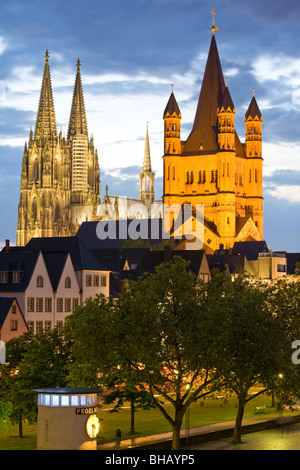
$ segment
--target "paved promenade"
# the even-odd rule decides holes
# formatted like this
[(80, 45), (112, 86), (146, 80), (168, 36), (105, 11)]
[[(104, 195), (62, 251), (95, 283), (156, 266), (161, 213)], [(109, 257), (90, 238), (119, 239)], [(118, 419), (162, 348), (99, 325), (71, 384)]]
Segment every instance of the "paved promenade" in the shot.
[[(98, 445), (98, 450), (123, 450), (132, 448), (136, 448), (136, 449), (147, 446), (153, 446), (153, 451), (156, 444), (162, 450), (161, 443), (168, 443), (172, 438), (172, 432), (168, 432), (166, 433), (158, 434), (149, 436), (132, 438), (123, 440), (116, 442), (106, 443)], [(187, 439), (187, 438), (192, 440), (193, 436), (205, 435), (206, 442), (211, 438), (212, 442), (218, 434), (219, 436), (218, 430), (219, 432), (226, 431), (233, 432), (235, 421), (231, 421), (227, 422), (219, 423), (188, 429), (190, 430), (183, 429), (181, 432), (181, 437)], [(300, 421), (300, 415), (293, 413), (284, 413), (284, 417), (279, 419), (278, 413), (271, 413), (267, 414), (259, 414), (254, 417), (243, 419), (243, 427), (246, 427), (254, 425), (259, 425), (263, 426), (266, 422), (271, 426), (289, 424), (290, 421), (299, 418)]]

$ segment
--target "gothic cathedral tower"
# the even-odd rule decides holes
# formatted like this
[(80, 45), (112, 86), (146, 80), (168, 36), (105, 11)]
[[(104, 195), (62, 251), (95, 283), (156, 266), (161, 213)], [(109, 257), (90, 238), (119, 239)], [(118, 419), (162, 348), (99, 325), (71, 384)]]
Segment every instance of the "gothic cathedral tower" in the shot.
[(100, 176), (97, 152), (94, 148), (93, 140), (88, 141), (87, 131), (80, 72), (80, 63), (77, 61), (77, 71), (70, 120), (68, 138), (63, 138), (62, 133), (57, 134), (54, 104), (49, 63), (49, 54), (46, 50), (44, 69), (35, 132), (30, 131), (29, 144), (25, 143), (22, 165), (20, 199), (18, 209), (17, 246), (25, 246), (32, 237), (42, 237), (67, 236), (75, 234), (83, 213), (86, 218), (91, 217), (95, 211), (95, 207), (100, 201)]
[(181, 141), (180, 131), (181, 113), (174, 95), (173, 89), (163, 115), (164, 123), (164, 186), (163, 203), (169, 207), (181, 207), (189, 203), (196, 214), (196, 206), (201, 204), (204, 208), (204, 248), (208, 254), (220, 248), (230, 249), (236, 241), (263, 240), (262, 147), (262, 116), (257, 104), (254, 94), (244, 119), (245, 123), (246, 141), (242, 144), (235, 130), (235, 107), (229, 91), (228, 84), (224, 79), (216, 43), (214, 22), (213, 20), (212, 38), (195, 117), (193, 127), (186, 141)]

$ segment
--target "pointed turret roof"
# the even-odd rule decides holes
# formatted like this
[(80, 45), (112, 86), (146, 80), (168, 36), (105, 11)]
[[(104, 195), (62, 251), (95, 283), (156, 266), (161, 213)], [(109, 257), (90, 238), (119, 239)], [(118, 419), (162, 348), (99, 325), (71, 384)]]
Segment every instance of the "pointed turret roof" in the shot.
[(217, 137), (216, 133), (217, 125), (217, 109), (220, 108), (225, 90), (225, 84), (220, 60), (216, 42), (215, 35), (212, 38), (204, 75), (201, 88), (198, 104), (194, 121), (193, 128), (184, 146), (184, 153), (197, 152), (201, 146), (206, 150), (210, 151), (218, 149)]
[(235, 109), (230, 93), (227, 85), (226, 85), (222, 100), (221, 101), (219, 111), (223, 110), (222, 109), (226, 112), (229, 108), (231, 112), (235, 113)]
[(35, 140), (42, 139), (49, 139), (53, 136), (57, 139), (57, 134), (55, 114), (53, 97), (51, 80), (49, 62), (49, 54), (48, 49), (45, 54), (45, 63), (42, 84), (38, 111), (36, 123), (35, 134)]
[(253, 92), (253, 96), (248, 109), (245, 115), (245, 120), (251, 118), (254, 120), (256, 116), (260, 121), (262, 119), (262, 115), (259, 108), (255, 97)]
[(88, 136), (86, 117), (82, 85), (80, 69), (81, 66), (79, 58), (77, 61), (77, 71), (74, 88), (72, 104), (69, 124), (68, 135), (68, 139), (77, 134), (82, 134)]
[(175, 113), (177, 117), (181, 118), (181, 113), (177, 102), (173, 91), (173, 84), (172, 86), (172, 91), (169, 99), (165, 109), (164, 111), (163, 118), (167, 117), (169, 115), (171, 118)]
[(150, 149), (149, 138), (148, 129), (148, 125), (147, 123), (146, 133), (145, 148), (144, 153), (143, 168), (143, 172), (151, 172), (152, 170), (151, 166)]

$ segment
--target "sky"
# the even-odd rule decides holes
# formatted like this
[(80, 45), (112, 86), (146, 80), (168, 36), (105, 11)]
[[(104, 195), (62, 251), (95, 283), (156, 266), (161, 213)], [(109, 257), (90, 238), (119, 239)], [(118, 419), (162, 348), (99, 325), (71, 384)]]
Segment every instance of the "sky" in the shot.
[(1, 0), (0, 5), (0, 244), (9, 238), (12, 244), (16, 242), (17, 213), (19, 200), (21, 167), (24, 145), (28, 141), (30, 129), (35, 127), (46, 49), (50, 52), (50, 66), (56, 116), (57, 130), (67, 134), (78, 57), (81, 62), (81, 71), (89, 135), (93, 137), (99, 156), (102, 200), (105, 195), (105, 185), (109, 186), (109, 194), (138, 198), (139, 176), (142, 167), (147, 123), (148, 122), (152, 168), (156, 175), (155, 199), (162, 198), (163, 113), (174, 83), (174, 92), (182, 114), (181, 137), (184, 141), (191, 131), (211, 39), (212, 9), (216, 11), (215, 22), (219, 28), (216, 38), (222, 66), (236, 110), (235, 123), (241, 142), (245, 140), (244, 116), (252, 97), (253, 89), (263, 117), (264, 199), (264, 236), (269, 248), (275, 251), (300, 252), (300, 0), (242, 0), (87, 0), (26, 0)]

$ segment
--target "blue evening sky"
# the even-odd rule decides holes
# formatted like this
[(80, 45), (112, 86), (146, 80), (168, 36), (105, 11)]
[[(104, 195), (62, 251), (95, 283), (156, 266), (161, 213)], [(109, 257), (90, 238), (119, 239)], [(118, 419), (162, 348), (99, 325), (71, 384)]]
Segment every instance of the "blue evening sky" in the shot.
[(216, 11), (216, 25), (220, 27), (216, 37), (222, 65), (236, 109), (236, 126), (240, 139), (244, 141), (244, 114), (251, 100), (253, 87), (263, 116), (264, 198), (264, 236), (270, 249), (292, 252), (300, 251), (300, 27), (300, 0), (242, 0), (87, 0), (44, 1), (39, 0), (1, 0), (0, 7), (0, 243), (7, 239), (15, 242), (22, 156), (25, 143), (35, 126), (46, 48), (50, 53), (50, 66), (58, 131), (67, 132), (77, 61), (80, 57), (89, 135), (93, 135), (99, 155), (102, 199), (107, 184), (111, 195), (138, 197), (138, 174), (142, 166), (147, 121), (149, 129), (152, 166), (156, 174), (156, 200), (162, 197), (163, 113), (174, 83), (174, 92), (182, 113), (182, 139), (187, 138), (192, 126), (211, 38), (212, 8)]

